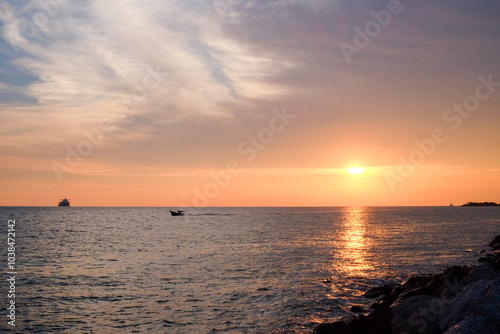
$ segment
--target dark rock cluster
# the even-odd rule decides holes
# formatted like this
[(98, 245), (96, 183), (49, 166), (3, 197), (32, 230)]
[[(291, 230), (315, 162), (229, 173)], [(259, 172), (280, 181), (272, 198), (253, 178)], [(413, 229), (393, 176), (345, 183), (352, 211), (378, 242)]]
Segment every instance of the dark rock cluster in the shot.
[[(389, 284), (379, 287), (372, 288), (365, 292), (365, 297), (375, 299), (370, 308), (372, 312), (368, 315), (361, 314), (348, 321), (340, 321), (320, 324), (314, 330), (313, 334), (473, 334), (500, 334), (500, 234), (490, 243), (491, 253), (479, 260), (480, 265), (476, 267), (460, 266), (453, 266), (438, 274), (410, 276), (400, 284)], [(359, 305), (353, 312), (359, 311)]]

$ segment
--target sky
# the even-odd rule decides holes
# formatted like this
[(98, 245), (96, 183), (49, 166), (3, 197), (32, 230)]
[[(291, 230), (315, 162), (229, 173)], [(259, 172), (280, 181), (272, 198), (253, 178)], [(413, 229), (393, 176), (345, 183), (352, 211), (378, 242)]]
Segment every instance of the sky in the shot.
[[(55, 206), (61, 198), (68, 197), (73, 206), (364, 206), (460, 205), (469, 201), (500, 201), (500, 2), (493, 0), (396, 1), (300, 0), (114, 0), (106, 1), (32, 0), (22, 1), (6, 0), (0, 6), (0, 206)], [(361, 174), (353, 175), (345, 169), (363, 167)]]

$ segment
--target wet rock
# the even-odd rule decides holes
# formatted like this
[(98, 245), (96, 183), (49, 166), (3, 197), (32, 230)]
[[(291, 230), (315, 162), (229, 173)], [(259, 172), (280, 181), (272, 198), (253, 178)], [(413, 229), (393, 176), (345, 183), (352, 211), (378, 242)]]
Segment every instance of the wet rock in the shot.
[(386, 299), (385, 299), (376, 300), (376, 301), (370, 305), (370, 309), (372, 309), (374, 310), (378, 308), (389, 308), (390, 304), (389, 303)]
[(365, 333), (372, 334), (384, 334), (391, 333), (391, 321), (393, 314), (390, 308), (388, 303), (384, 303), (379, 305), (379, 307), (375, 308), (373, 313), (370, 314), (366, 317), (368, 326), (361, 327), (365, 330)]
[(358, 305), (353, 305), (353, 307), (352, 305), (350, 309), (351, 311), (352, 312), (357, 313), (361, 313), (365, 311), (363, 307)]
[(400, 284), (392, 283), (384, 285), (384, 293), (387, 297), (387, 298), (390, 302), (390, 297), (393, 293), (394, 291), (400, 287)]
[(454, 266), (447, 268), (443, 273), (434, 276), (430, 282), (426, 286), (430, 295), (446, 299), (453, 299), (462, 287), (460, 283), (467, 275), (471, 270), (471, 268), (466, 266)]
[(344, 329), (347, 325), (345, 322), (341, 321), (336, 321), (338, 322), (330, 323), (324, 323), (320, 324), (314, 329), (313, 334), (329, 334), (333, 333), (338, 330)]
[(453, 266), (451, 267), (446, 269), (441, 275), (441, 277), (445, 280), (452, 280), (456, 277), (459, 281), (461, 280), (470, 272), (472, 268), (467, 266)]
[(478, 315), (483, 316), (489, 327), (494, 328), (500, 328), (500, 277), (493, 280), (482, 280), (472, 283), (465, 287), (449, 305), (439, 320), (440, 326), (444, 331), (456, 325), (469, 316)]
[(320, 324), (314, 329), (313, 334), (363, 334), (358, 331), (354, 329), (348, 324), (342, 321), (336, 321), (338, 322)]
[(344, 320), (333, 323), (321, 324), (316, 327), (313, 333), (317, 334), (386, 334), (391, 333), (390, 322), (392, 315), (392, 313), (386, 300), (385, 303), (380, 305), (370, 314), (366, 316), (362, 315), (352, 318), (348, 321)]
[(442, 275), (434, 275), (434, 276), (431, 280), (426, 286), (426, 288), (430, 295), (433, 295), (440, 298), (443, 287), (443, 285), (444, 281)]
[(391, 332), (390, 321), (392, 317), (392, 312), (391, 312), (387, 302), (384, 304), (382, 304), (374, 310), (375, 311), (367, 316), (361, 315), (357, 318), (349, 322), (350, 327), (364, 334), (386, 334)]
[(400, 286), (400, 284), (394, 283), (390, 283), (383, 286), (384, 290), (384, 293), (388, 296), (390, 295), (395, 288)]
[(394, 304), (396, 304), (410, 297), (418, 295), (424, 295), (428, 294), (428, 290), (424, 287), (420, 286), (416, 286), (416, 287), (409, 288), (403, 291), (394, 302)]
[(500, 235), (496, 236), (489, 244), (489, 246), (493, 249), (491, 250), (496, 250), (500, 249)]
[(500, 272), (500, 253), (496, 255), (495, 258), (488, 262), (496, 272)]
[(393, 295), (394, 291), (400, 288), (400, 284), (393, 283), (389, 283), (381, 287), (375, 287), (370, 289), (365, 292), (365, 297), (370, 298), (377, 298), (377, 301), (382, 300), (386, 300), (390, 303), (392, 303), (403, 290), (404, 289), (400, 289), (400, 290), (397, 295), (395, 295), (393, 300), (391, 301), (389, 296)]
[(484, 257), (482, 257), (478, 259), (478, 262), (489, 262), (495, 259), (495, 256), (491, 254), (488, 254)]
[(488, 328), (488, 324), (484, 317), (479, 315), (474, 315), (466, 318), (454, 326), (447, 330), (444, 334), (475, 334), (479, 333), (484, 334), (495, 334), (497, 333), (494, 329)]
[(418, 286), (423, 286), (427, 285), (430, 280), (432, 279), (433, 275), (420, 275), (416, 276), (411, 276), (406, 279), (401, 283), (401, 288), (406, 289)]
[(479, 266), (473, 269), (460, 283), (460, 285), (464, 287), (472, 283), (482, 279), (489, 280), (495, 279), (497, 275), (497, 274), (493, 268), (489, 263), (485, 263), (485, 264)]
[(384, 288), (383, 286), (381, 287), (375, 287), (368, 289), (365, 293), (365, 297), (370, 298), (376, 298), (384, 294)]
[(391, 305), (396, 301), (399, 296), (405, 289), (399, 285), (394, 288), (389, 296), (388, 301), (389, 299), (389, 304), (391, 304)]
[(403, 300), (391, 308), (393, 316), (391, 322), (392, 333), (395, 334), (403, 333), (410, 334), (441, 334), (442, 332), (439, 327), (439, 315), (443, 312), (445, 305), (441, 299), (433, 296), (425, 295), (416, 295)]

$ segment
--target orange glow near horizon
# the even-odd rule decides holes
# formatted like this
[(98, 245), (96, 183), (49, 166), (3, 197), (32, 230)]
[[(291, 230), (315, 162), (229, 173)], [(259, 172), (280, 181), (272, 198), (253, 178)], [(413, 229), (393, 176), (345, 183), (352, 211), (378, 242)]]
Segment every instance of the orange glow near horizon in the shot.
[[(66, 196), (71, 199), (72, 206), (158, 206), (162, 207), (229, 206), (386, 206), (441, 205), (446, 206), (452, 203), (459, 205), (470, 201), (488, 201), (498, 196), (498, 189), (490, 188), (490, 182), (500, 184), (497, 170), (492, 170), (487, 173), (479, 170), (450, 170), (446, 168), (419, 168), (392, 192), (385, 178), (385, 173), (398, 168), (397, 167), (372, 167), (365, 169), (364, 173), (353, 176), (342, 169), (264, 169), (258, 170), (242, 169), (239, 174), (228, 179), (227, 184), (222, 183), (223, 178), (215, 179), (210, 176), (222, 172), (218, 170), (202, 170), (177, 176), (173, 175), (92, 175), (66, 174), (63, 182), (58, 182), (51, 172), (32, 177), (29, 173), (18, 173), (17, 177), (6, 180), (0, 193), (0, 203), (4, 206), (56, 206), (58, 201)], [(461, 182), (457, 183), (457, 177)]]

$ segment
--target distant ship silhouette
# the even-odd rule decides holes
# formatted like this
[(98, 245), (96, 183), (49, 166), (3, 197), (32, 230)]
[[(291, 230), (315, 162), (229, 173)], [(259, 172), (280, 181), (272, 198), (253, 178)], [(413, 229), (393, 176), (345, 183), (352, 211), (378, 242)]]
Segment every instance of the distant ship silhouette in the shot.
[(64, 198), (65, 199), (61, 199), (58, 204), (59, 207), (69, 207), (70, 205), (70, 201), (68, 199)]

